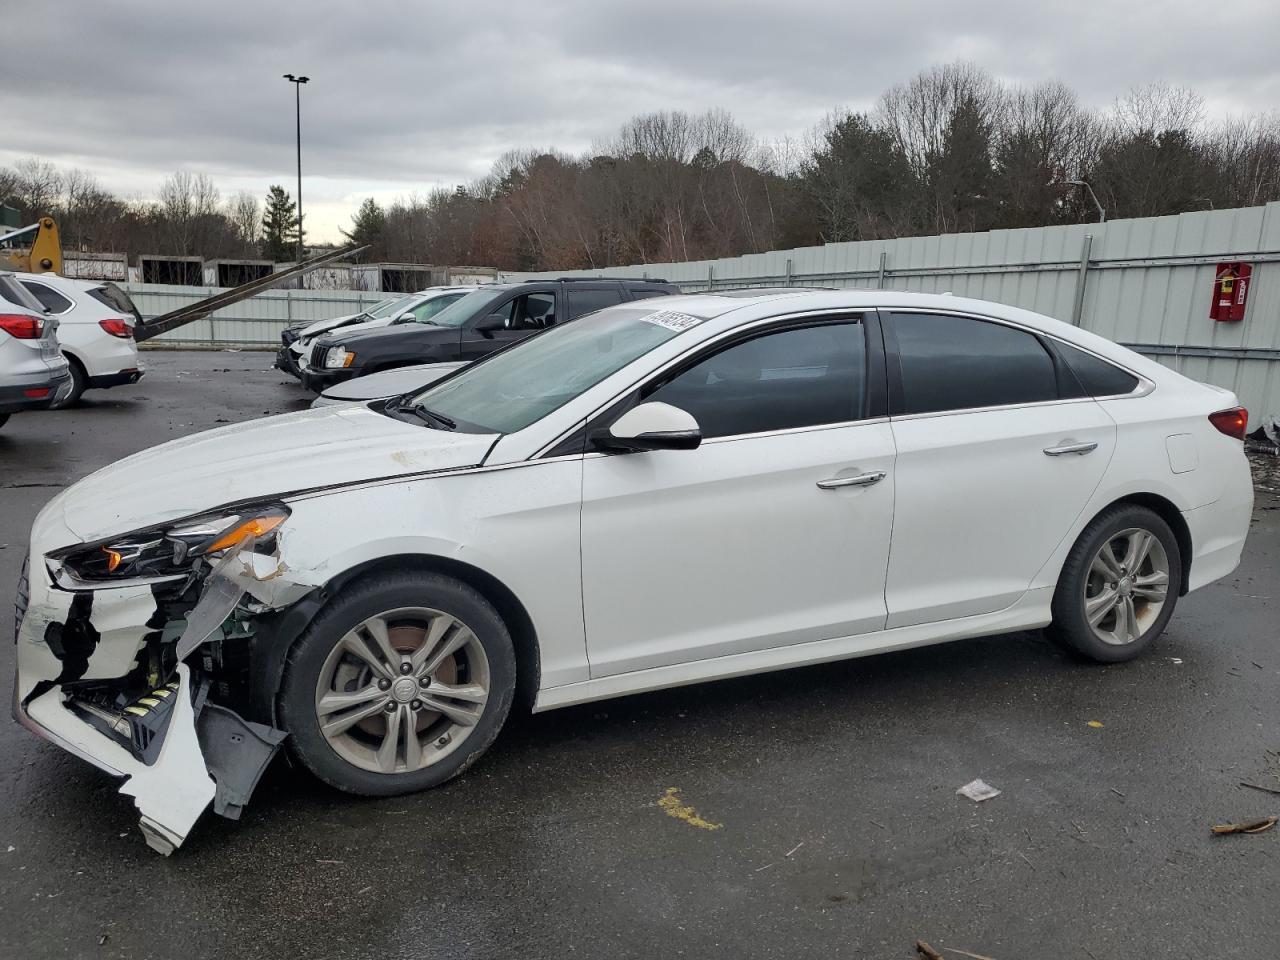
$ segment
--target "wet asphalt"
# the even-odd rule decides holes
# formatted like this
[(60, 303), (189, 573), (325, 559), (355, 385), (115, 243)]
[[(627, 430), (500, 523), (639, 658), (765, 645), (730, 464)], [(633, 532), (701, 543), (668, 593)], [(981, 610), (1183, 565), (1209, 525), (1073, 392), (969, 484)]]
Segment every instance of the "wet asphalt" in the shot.
[[(1107, 668), (1076, 663), (1030, 632), (620, 699), (510, 721), (492, 752), (461, 779), (432, 793), (367, 801), (337, 794), (280, 761), (272, 766), (240, 823), (206, 814), (182, 849), (166, 860), (144, 846), (132, 805), (113, 780), (9, 723), (0, 723), (0, 956), (81, 958), (808, 957), (910, 958), (916, 938), (993, 958), (1274, 957), (1280, 937), (1280, 829), (1254, 835), (1212, 837), (1210, 824), (1280, 813), (1280, 796), (1238, 786), (1242, 780), (1280, 789), (1280, 644), (1280, 499), (1261, 491), (1244, 563), (1232, 577), (1183, 599), (1164, 639), (1140, 661)], [(212, 426), (301, 408), (309, 398), (262, 353), (148, 353), (149, 375), (137, 386), (89, 394), (79, 410), (16, 416), (0, 432), (0, 584), (15, 585), (32, 515), (60, 488), (125, 454)], [(956, 788), (979, 776), (1004, 792), (981, 805), (955, 795)], [(0, 678), (8, 689), (14, 646), (0, 642)]]

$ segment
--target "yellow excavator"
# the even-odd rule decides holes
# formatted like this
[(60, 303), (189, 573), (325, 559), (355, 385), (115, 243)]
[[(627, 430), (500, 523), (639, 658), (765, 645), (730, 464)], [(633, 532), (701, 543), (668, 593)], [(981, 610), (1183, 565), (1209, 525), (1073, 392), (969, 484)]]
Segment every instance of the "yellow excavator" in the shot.
[(29, 273), (62, 273), (62, 251), (58, 229), (55, 221), (49, 217), (41, 217), (37, 223), (11, 232), (0, 234), (0, 269)]
[[(368, 245), (352, 245), (341, 249), (322, 254), (283, 270), (233, 288), (159, 316), (147, 318), (135, 330), (135, 340), (141, 341), (209, 316), (213, 311), (252, 297), (261, 292), (295, 279), (321, 266), (362, 252)], [(43, 217), (35, 224), (0, 235), (0, 269), (29, 273), (63, 273), (62, 250), (56, 221), (49, 217)]]

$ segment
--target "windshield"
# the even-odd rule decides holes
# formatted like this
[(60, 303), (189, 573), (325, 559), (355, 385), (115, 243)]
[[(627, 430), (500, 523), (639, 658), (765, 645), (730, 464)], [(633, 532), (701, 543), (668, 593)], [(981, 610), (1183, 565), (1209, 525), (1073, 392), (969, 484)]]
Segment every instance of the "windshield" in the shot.
[(460, 327), (470, 318), (481, 314), (482, 308), (511, 292), (505, 288), (494, 290), (475, 290), (455, 301), (448, 307), (431, 318), (432, 323), (439, 326)]
[(416, 295), (409, 295), (404, 297), (394, 298), (383, 301), (363, 314), (367, 317), (373, 319), (381, 319), (393, 316), (405, 309), (417, 299)]
[(455, 294), (443, 294), (422, 303), (410, 311), (413, 316), (413, 322), (436, 324), (436, 316), (441, 313), (464, 296), (465, 292), (459, 292)]
[(686, 322), (655, 323), (654, 317), (681, 317), (652, 306), (629, 305), (609, 308), (565, 325), (554, 327), (471, 367), (413, 397), (410, 403), (456, 423), (460, 429), (478, 432), (511, 433), (526, 428), (699, 320), (691, 317)]

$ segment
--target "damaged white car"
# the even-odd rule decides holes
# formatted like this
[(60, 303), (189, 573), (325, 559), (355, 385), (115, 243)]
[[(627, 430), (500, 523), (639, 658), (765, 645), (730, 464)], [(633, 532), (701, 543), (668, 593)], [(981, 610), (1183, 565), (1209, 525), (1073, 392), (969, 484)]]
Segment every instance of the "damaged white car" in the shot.
[(124, 780), (151, 846), (170, 853), (207, 808), (235, 818), (282, 742), (319, 779), (354, 794), (387, 795), (436, 786), (461, 772), (493, 742), (515, 701), (542, 710), (621, 694), (1039, 626), (1084, 657), (1113, 662), (1136, 656), (1164, 630), (1179, 596), (1225, 575), (1237, 565), (1250, 521), (1253, 491), (1241, 441), (1247, 418), (1229, 392), (1196, 383), (1093, 334), (1023, 310), (952, 297), (851, 290), (684, 297), (620, 305), (548, 330), (395, 400), (345, 404), (225, 427), (133, 455), (62, 492), (36, 518), (19, 598), (15, 715), (30, 730)]

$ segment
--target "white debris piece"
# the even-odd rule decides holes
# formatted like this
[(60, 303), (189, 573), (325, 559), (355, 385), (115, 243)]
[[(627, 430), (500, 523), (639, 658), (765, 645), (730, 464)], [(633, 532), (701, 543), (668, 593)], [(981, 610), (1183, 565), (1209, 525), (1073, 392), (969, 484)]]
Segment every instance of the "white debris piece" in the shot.
[(988, 784), (981, 779), (976, 779), (959, 788), (956, 793), (977, 802), (988, 800), (1000, 795), (1002, 791)]

